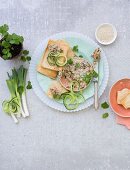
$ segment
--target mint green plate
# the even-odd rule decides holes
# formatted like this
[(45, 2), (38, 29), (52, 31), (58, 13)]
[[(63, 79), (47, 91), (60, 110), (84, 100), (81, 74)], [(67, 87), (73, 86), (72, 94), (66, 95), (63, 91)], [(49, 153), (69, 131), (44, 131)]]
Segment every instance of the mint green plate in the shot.
[[(95, 49), (95, 46), (91, 45), (90, 43), (85, 41), (80, 38), (72, 37), (63, 37), (63, 39), (69, 43), (72, 48), (74, 47), (72, 46), (78, 45), (79, 53), (77, 54), (81, 55), (91, 63), (93, 62), (91, 55), (92, 55)], [(52, 79), (49, 78), (39, 73), (37, 73), (37, 79), (39, 83), (40, 86), (45, 93), (48, 91), (48, 88), (52, 82)], [(84, 94), (85, 100), (86, 100), (94, 95), (94, 89), (93, 82), (91, 82), (89, 86), (83, 91), (83, 96)], [(100, 86), (103, 79), (104, 74), (103, 71), (103, 60), (101, 60), (99, 66), (99, 86)], [(60, 101), (56, 101), (62, 103), (64, 102), (61, 99)]]
[[(99, 47), (96, 43), (89, 38), (81, 34), (72, 32), (64, 32), (62, 33), (56, 34), (52, 36), (49, 37), (40, 43), (38, 47), (36, 49), (33, 56), (32, 60), (30, 64), (30, 68), (29, 70), (30, 74), (30, 78), (32, 82), (33, 88), (37, 96), (45, 103), (51, 107), (57, 109), (57, 110), (66, 111), (68, 112), (62, 103), (62, 101), (59, 101), (59, 102), (49, 98), (46, 94), (50, 85), (52, 81), (53, 80), (41, 74), (36, 71), (37, 64), (38, 64), (42, 56), (47, 44), (49, 39), (53, 39), (54, 40), (59, 39), (63, 39), (67, 41), (70, 45), (72, 48), (74, 45), (78, 45), (79, 53), (79, 55), (83, 55), (83, 57), (87, 59), (91, 64), (93, 60), (91, 56), (94, 50)], [(109, 71), (107, 59), (103, 51), (101, 49), (101, 59), (99, 65), (99, 97), (101, 96), (107, 85), (109, 75)], [(78, 109), (74, 110), (76, 111), (84, 109), (93, 104), (94, 86), (92, 81), (89, 86), (83, 91), (83, 95), (84, 95), (86, 101), (83, 103), (79, 105)]]

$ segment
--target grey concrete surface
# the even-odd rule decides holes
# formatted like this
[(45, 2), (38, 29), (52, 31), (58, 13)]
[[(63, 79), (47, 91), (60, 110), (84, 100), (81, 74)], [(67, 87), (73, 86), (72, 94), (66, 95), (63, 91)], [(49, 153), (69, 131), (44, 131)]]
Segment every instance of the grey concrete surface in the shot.
[[(28, 103), (31, 116), (28, 120), (21, 119), (19, 125), (15, 125), (10, 117), (3, 113), (1, 106), (2, 101), (9, 96), (5, 81), (7, 77), (6, 72), (16, 65), (20, 65), (19, 61), (4, 61), (0, 58), (0, 170), (130, 170), (130, 132), (124, 127), (115, 123), (115, 116), (111, 109), (107, 110), (110, 114), (109, 118), (105, 120), (101, 118), (102, 113), (104, 113), (104, 110), (100, 109), (96, 112), (91, 106), (91, 108), (75, 113), (68, 114), (57, 111), (50, 108), (41, 102), (36, 96), (32, 90), (28, 92)], [(104, 22), (109, 22), (115, 25), (118, 32), (118, 36), (116, 41), (114, 44), (107, 46), (101, 46), (107, 55), (110, 67), (110, 77), (107, 89), (101, 98), (99, 102), (108, 101), (108, 96), (109, 90), (112, 84), (119, 79), (130, 76), (130, 0), (5, 0), (0, 0), (0, 25), (6, 23), (10, 25), (10, 30), (22, 34), (25, 38), (24, 48), (29, 49), (31, 54), (32, 54), (39, 42), (48, 36), (52, 34), (64, 31), (74, 31), (82, 33), (89, 36), (90, 38), (95, 39), (94, 32), (97, 25)]]

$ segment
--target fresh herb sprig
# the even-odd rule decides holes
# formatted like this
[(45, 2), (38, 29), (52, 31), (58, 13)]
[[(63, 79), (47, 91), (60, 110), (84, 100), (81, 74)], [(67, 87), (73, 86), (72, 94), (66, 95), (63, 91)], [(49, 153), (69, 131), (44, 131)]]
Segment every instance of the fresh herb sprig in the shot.
[(9, 28), (7, 24), (3, 24), (5, 25), (0, 26), (0, 34), (2, 37), (2, 42), (1, 40), (0, 45), (2, 48), (2, 58), (6, 60), (11, 58), (12, 57), (11, 48), (12, 50), (12, 45), (18, 45), (23, 43), (24, 39), (22, 36), (15, 34), (16, 33), (11, 34), (7, 31), (9, 31)]
[(105, 109), (109, 108), (109, 104), (106, 102), (105, 102), (101, 104), (101, 106), (104, 110)]
[(108, 117), (110, 115), (108, 113), (104, 113), (103, 115), (102, 113), (102, 118), (104, 118), (104, 119)]
[(32, 86), (31, 81), (28, 81), (28, 83), (26, 87), (28, 89), (32, 89)]
[[(102, 103), (101, 106), (103, 109), (108, 109), (109, 107), (109, 105), (106, 101)], [(109, 113), (104, 113), (103, 115), (102, 113), (102, 118), (107, 118), (109, 115)]]
[(29, 56), (29, 51), (27, 50), (23, 50), (22, 52), (21, 59), (20, 57), (21, 61), (25, 62), (28, 61), (28, 63), (31, 59), (31, 56)]
[(78, 45), (75, 46), (74, 45), (72, 50), (74, 51), (72, 52), (78, 52), (79, 50), (78, 49)]
[(98, 72), (97, 74), (94, 70), (93, 72), (89, 72), (91, 73), (85, 75), (83, 78), (83, 80), (87, 83), (85, 84), (89, 84), (92, 79), (98, 77)]

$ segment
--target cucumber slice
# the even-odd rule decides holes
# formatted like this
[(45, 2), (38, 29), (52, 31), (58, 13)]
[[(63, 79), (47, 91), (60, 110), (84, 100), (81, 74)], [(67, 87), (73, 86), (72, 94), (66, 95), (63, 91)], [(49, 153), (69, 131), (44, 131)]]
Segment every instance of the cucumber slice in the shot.
[(67, 63), (67, 59), (64, 55), (60, 54), (60, 55), (56, 57), (56, 65), (59, 66), (63, 66)]

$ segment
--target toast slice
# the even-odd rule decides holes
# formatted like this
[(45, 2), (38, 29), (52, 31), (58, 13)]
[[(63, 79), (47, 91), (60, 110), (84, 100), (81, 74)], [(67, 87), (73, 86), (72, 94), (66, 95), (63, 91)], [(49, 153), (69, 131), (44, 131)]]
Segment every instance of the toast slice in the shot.
[(47, 58), (47, 57), (49, 53), (49, 49), (47, 48), (51, 45), (56, 45), (61, 49), (63, 50), (64, 57), (65, 55), (67, 58), (67, 53), (69, 49), (69, 44), (67, 43), (63, 40), (59, 40), (53, 41), (55, 40), (49, 40), (47, 47), (43, 55), (43, 59), (41, 65), (42, 67), (48, 69), (56, 71), (61, 71), (62, 69), (62, 67), (59, 67), (55, 65), (56, 66), (52, 66), (48, 63)]
[[(48, 68), (43, 67), (44, 57), (45, 56), (43, 56), (41, 61), (39, 63), (37, 67), (37, 71), (42, 74), (50, 78), (55, 79), (56, 79), (58, 73), (59, 72)], [(65, 42), (63, 43), (68, 47), (67, 56), (68, 60), (69, 58), (73, 58), (75, 55), (75, 54), (66, 42), (62, 40), (57, 40), (58, 43), (63, 42), (61, 43)], [(48, 44), (51, 43), (55, 42), (52, 40), (50, 40)]]
[(53, 70), (48, 69), (41, 66), (42, 60), (41, 60), (37, 67), (37, 71), (42, 74), (50, 78), (55, 79), (57, 76), (58, 72)]

